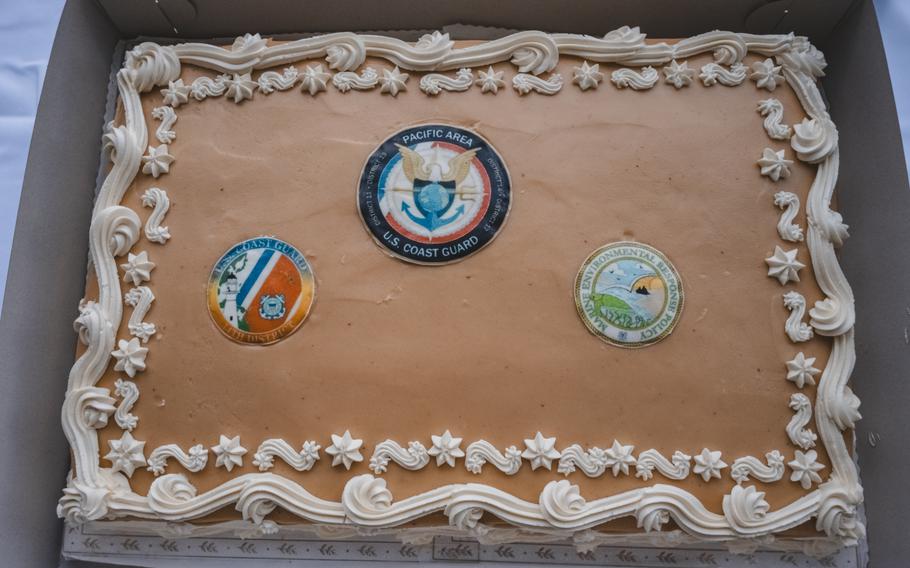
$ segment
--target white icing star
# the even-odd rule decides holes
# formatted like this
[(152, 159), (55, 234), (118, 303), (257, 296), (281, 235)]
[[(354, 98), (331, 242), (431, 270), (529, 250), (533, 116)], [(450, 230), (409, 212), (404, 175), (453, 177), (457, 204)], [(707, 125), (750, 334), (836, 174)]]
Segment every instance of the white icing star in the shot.
[(751, 66), (752, 71), (749, 76), (750, 79), (756, 82), (756, 87), (760, 89), (763, 88), (770, 92), (775, 90), (778, 85), (783, 83), (784, 79), (780, 72), (782, 66), (775, 66), (773, 60), (769, 58), (762, 61), (754, 62)]
[(580, 89), (583, 91), (590, 89), (596, 89), (601, 81), (604, 79), (604, 74), (599, 71), (599, 64), (589, 65), (587, 61), (583, 61), (581, 67), (574, 67), (573, 78), (573, 82), (579, 85)]
[(124, 294), (124, 302), (128, 305), (134, 307), (138, 304), (142, 296), (142, 288), (132, 288)]
[(789, 462), (788, 464), (792, 470), (790, 480), (794, 482), (799, 482), (803, 489), (809, 490), (813, 483), (821, 483), (822, 479), (817, 472), (825, 468), (825, 466), (817, 462), (817, 452), (814, 450), (810, 450), (805, 453), (799, 450), (795, 450), (795, 460)]
[(665, 77), (665, 82), (671, 84), (677, 89), (688, 86), (693, 80), (696, 74), (695, 70), (688, 67), (688, 63), (684, 61), (680, 66), (674, 59), (669, 66), (662, 67)]
[(130, 378), (135, 377), (136, 373), (145, 370), (146, 366), (145, 360), (148, 353), (148, 348), (142, 347), (139, 338), (133, 338), (129, 340), (119, 340), (118, 345), (118, 349), (112, 352), (112, 355), (117, 361), (114, 368), (115, 371), (124, 371)]
[(533, 470), (543, 467), (549, 470), (551, 467), (553, 459), (558, 459), (561, 455), (559, 451), (555, 449), (556, 437), (548, 438), (538, 431), (533, 439), (524, 439), (526, 448), (522, 453), (522, 457), (529, 460)]
[(774, 151), (772, 148), (765, 148), (761, 157), (757, 162), (761, 169), (761, 174), (769, 177), (774, 181), (787, 178), (790, 176), (791, 171), (789, 166), (793, 164), (792, 160), (785, 159), (785, 150)]
[(781, 285), (785, 285), (791, 281), (799, 282), (798, 271), (806, 266), (796, 259), (798, 253), (798, 249), (794, 249), (789, 251), (785, 251), (779, 246), (775, 246), (775, 250), (773, 255), (765, 259), (769, 267), (767, 276), (777, 278)]
[(495, 71), (492, 66), (489, 66), (487, 71), (478, 71), (478, 79), (474, 82), (481, 87), (482, 93), (486, 93), (490, 92), (494, 94), (498, 93), (499, 88), (504, 87), (505, 83), (503, 79), (505, 73), (501, 71)]
[(462, 457), (466, 454), (459, 448), (463, 438), (457, 438), (452, 436), (449, 430), (446, 430), (441, 436), (431, 435), (433, 445), (428, 451), (429, 456), (435, 456), (437, 466), (441, 466), (445, 463), (454, 468), (456, 458)]
[(203, 468), (207, 461), (208, 450), (201, 444), (198, 444), (191, 447), (188, 452), (189, 457), (188, 464), (188, 468), (192, 471), (197, 471)]
[(134, 324), (128, 324), (128, 327), (132, 335), (140, 339), (143, 343), (147, 343), (151, 336), (155, 334), (157, 330), (155, 324), (147, 322), (142, 322)]
[(184, 84), (183, 79), (178, 79), (175, 81), (170, 81), (168, 87), (160, 90), (160, 91), (163, 96), (163, 104), (176, 108), (182, 104), (186, 104), (191, 90), (190, 86)]
[(331, 74), (325, 70), (320, 63), (315, 66), (307, 66), (302, 75), (303, 77), (301, 86), (301, 90), (305, 91), (314, 96), (319, 92), (327, 90), (327, 82), (330, 78)]
[[(608, 465), (613, 463), (608, 456), (608, 452), (598, 447), (592, 447), (588, 449), (588, 454), (592, 462), (597, 465), (607, 467)], [(575, 471), (574, 463), (566, 465), (571, 465), (571, 469), (570, 473)], [(560, 463), (560, 467), (562, 467), (563, 463)]]
[(148, 154), (142, 157), (143, 165), (142, 172), (151, 175), (156, 179), (161, 175), (169, 172), (169, 166), (174, 162), (175, 158), (168, 153), (168, 144), (163, 144), (156, 147), (148, 146)]
[(696, 475), (700, 475), (706, 483), (713, 478), (721, 478), (720, 470), (726, 468), (727, 464), (721, 459), (722, 453), (719, 451), (711, 451), (704, 447), (700, 455), (694, 456), (695, 465), (693, 471)]
[(119, 266), (125, 271), (123, 279), (124, 282), (132, 282), (135, 287), (146, 281), (150, 281), (150, 273), (157, 265), (150, 261), (146, 251), (142, 251), (137, 254), (129, 253), (127, 262)]
[(406, 90), (406, 83), (410, 75), (403, 73), (401, 73), (397, 65), (393, 70), (384, 69), (383, 72), (381, 80), (380, 78), (381, 89), (381, 93), (387, 93), (395, 97), (401, 91)]
[(331, 434), (333, 444), (326, 448), (325, 452), (333, 457), (332, 466), (335, 467), (342, 463), (348, 471), (354, 462), (361, 462), (363, 458), (359, 451), (363, 443), (361, 439), (354, 439), (347, 429), (342, 436)]
[(223, 81), (228, 87), (226, 97), (233, 99), (234, 103), (239, 103), (247, 99), (252, 99), (254, 91), (259, 85), (251, 79), (251, 73), (246, 73), (242, 75), (234, 74), (232, 78), (227, 78)]
[(788, 371), (786, 379), (795, 383), (797, 387), (801, 389), (806, 385), (815, 385), (814, 376), (820, 373), (820, 370), (812, 366), (817, 359), (813, 357), (806, 358), (803, 352), (799, 352), (794, 358), (786, 363), (786, 366)]
[(320, 460), (319, 451), (322, 447), (314, 441), (305, 441), (300, 452), (300, 456), (311, 462)]
[(768, 464), (772, 466), (783, 466), (785, 459), (783, 455), (777, 450), (773, 450), (765, 454)]
[(634, 450), (634, 445), (623, 445), (614, 439), (614, 441), (611, 448), (605, 450), (606, 457), (605, 464), (611, 470), (615, 478), (621, 470), (624, 475), (629, 475), (629, 466), (635, 464), (636, 460), (632, 453)]
[(252, 52), (259, 51), (266, 48), (267, 44), (267, 40), (262, 39), (259, 33), (252, 34), (248, 33), (237, 37), (232, 44), (231, 49), (232, 52), (252, 51)]
[(109, 440), (108, 443), (111, 451), (104, 457), (113, 463), (112, 472), (123, 472), (127, 477), (131, 477), (137, 467), (146, 465), (146, 460), (144, 454), (144, 448), (145, 442), (135, 440), (130, 432), (124, 432), (119, 440)]
[(224, 467), (227, 471), (231, 471), (235, 466), (242, 467), (242, 456), (247, 453), (247, 449), (240, 445), (240, 436), (236, 436), (229, 438), (224, 435), (220, 435), (219, 444), (211, 447), (211, 449), (216, 456), (216, 460), (215, 467)]

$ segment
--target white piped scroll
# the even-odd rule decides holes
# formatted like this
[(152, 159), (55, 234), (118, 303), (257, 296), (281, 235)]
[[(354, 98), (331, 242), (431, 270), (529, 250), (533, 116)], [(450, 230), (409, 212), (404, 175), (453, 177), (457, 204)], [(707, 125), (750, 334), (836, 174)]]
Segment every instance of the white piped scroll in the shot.
[(434, 73), (424, 75), (419, 82), (419, 89), (428, 95), (434, 96), (444, 91), (456, 92), (469, 90), (474, 83), (474, 76), (470, 69), (463, 68), (458, 71), (454, 78), (446, 75)]
[(774, 194), (774, 204), (783, 210), (777, 226), (779, 236), (784, 240), (792, 242), (802, 242), (804, 238), (803, 229), (797, 224), (794, 221), (799, 211), (800, 204), (798, 196), (792, 192), (780, 191)]
[(406, 449), (393, 440), (386, 440), (376, 445), (368, 467), (376, 474), (386, 473), (390, 460), (407, 470), (420, 470), (430, 462), (430, 456), (427, 450), (420, 442), (411, 441)]
[(805, 394), (801, 393), (795, 393), (791, 395), (789, 407), (796, 412), (786, 427), (788, 437), (793, 444), (806, 451), (814, 446), (818, 436), (810, 429), (806, 427), (810, 423), (812, 416), (812, 407), (811, 402)]
[(785, 324), (785, 330), (791, 341), (795, 343), (808, 341), (813, 337), (814, 333), (810, 324), (802, 321), (806, 311), (806, 300), (802, 295), (794, 291), (789, 291), (783, 295), (784, 306), (791, 312)]
[(180, 447), (175, 444), (169, 444), (157, 448), (153, 450), (148, 459), (148, 465), (147, 469), (157, 476), (163, 474), (167, 466), (167, 459), (171, 458), (175, 459), (178, 463), (190, 472), (197, 472), (203, 470), (207, 463), (208, 457), (208, 451), (201, 443), (190, 448), (188, 452), (184, 452)]
[(644, 90), (651, 89), (659, 81), (659, 73), (652, 66), (643, 67), (640, 72), (633, 69), (623, 68), (615, 70), (611, 73), (611, 81), (618, 89), (628, 88), (635, 90)]
[(154, 118), (160, 121), (155, 134), (158, 141), (163, 144), (171, 144), (176, 138), (176, 133), (172, 128), (178, 118), (173, 107), (167, 105), (154, 108), (151, 113)]
[(521, 95), (526, 95), (532, 92), (547, 95), (554, 95), (562, 89), (563, 81), (560, 74), (552, 74), (546, 79), (523, 73), (518, 73), (513, 78), (513, 88)]
[(368, 67), (359, 75), (353, 72), (341, 72), (336, 74), (332, 79), (332, 83), (341, 93), (346, 93), (352, 90), (367, 90), (375, 88), (379, 82), (379, 77), (375, 69)]
[(142, 198), (142, 203), (144, 207), (150, 207), (154, 209), (146, 222), (144, 232), (145, 236), (149, 241), (164, 245), (171, 237), (168, 227), (161, 224), (170, 206), (170, 201), (165, 190), (155, 187), (146, 190)]
[(261, 471), (266, 471), (274, 467), (274, 458), (278, 457), (297, 471), (309, 471), (320, 458), (319, 453), (320, 447), (315, 441), (308, 441), (303, 444), (300, 451), (295, 450), (292, 446), (282, 439), (272, 439), (264, 440), (259, 446), (254, 454), (253, 463)]

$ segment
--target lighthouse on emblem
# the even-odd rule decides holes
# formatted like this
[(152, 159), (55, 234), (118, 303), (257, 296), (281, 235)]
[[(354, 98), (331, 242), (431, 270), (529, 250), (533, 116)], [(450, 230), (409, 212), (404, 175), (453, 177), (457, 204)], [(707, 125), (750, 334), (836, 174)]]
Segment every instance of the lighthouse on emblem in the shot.
[(220, 285), (219, 295), (219, 299), (223, 299), (224, 303), (224, 307), (222, 310), (224, 317), (231, 325), (236, 326), (238, 321), (237, 298), (239, 291), (239, 285), (235, 274), (229, 274), (224, 283)]

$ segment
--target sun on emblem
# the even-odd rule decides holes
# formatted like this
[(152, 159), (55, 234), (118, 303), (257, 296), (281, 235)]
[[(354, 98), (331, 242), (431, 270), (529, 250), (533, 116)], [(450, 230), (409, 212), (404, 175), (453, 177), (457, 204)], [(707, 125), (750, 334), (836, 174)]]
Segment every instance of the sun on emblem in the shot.
[(262, 237), (241, 242), (222, 255), (213, 268), (208, 287), (208, 306), (213, 322), (228, 337), (242, 343), (267, 344), (276, 342), (289, 335), (301, 325), (308, 315), (315, 296), (315, 282), (312, 271), (305, 257), (290, 244), (274, 238)]
[(389, 138), (368, 158), (358, 189), (358, 205), (365, 225), (379, 244), (401, 259), (422, 264), (441, 264), (460, 260), (478, 251), (496, 236), (504, 223), (510, 206), (510, 181), (502, 160), (488, 142), (472, 131), (448, 125), (424, 125), (399, 132)]
[(592, 253), (581, 266), (575, 284), (576, 307), (582, 320), (592, 333), (611, 344), (624, 347), (641, 347), (655, 343), (668, 336), (678, 321), (682, 311), (683, 301), (682, 282), (674, 266), (661, 252), (647, 245), (631, 242), (618, 242), (603, 246)]

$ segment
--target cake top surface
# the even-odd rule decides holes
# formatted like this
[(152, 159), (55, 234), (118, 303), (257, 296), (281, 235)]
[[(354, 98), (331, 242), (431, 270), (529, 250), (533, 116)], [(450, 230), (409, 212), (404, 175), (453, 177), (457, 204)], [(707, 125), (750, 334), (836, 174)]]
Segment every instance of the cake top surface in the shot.
[[(836, 175), (836, 133), (814, 84), (824, 60), (803, 38), (715, 32), (676, 42), (647, 43), (637, 29), (623, 28), (602, 38), (525, 32), (490, 42), (455, 44), (444, 34), (429, 34), (414, 45), (379, 36), (333, 34), (285, 43), (245, 35), (230, 46), (140, 44), (129, 53), (119, 78), (119, 115), (105, 136), (114, 162), (95, 205), (91, 254), (95, 268), (77, 326), (84, 343), (71, 378), (64, 421), (75, 455), (75, 476), (59, 510), (71, 520), (121, 516), (211, 522), (241, 517), (257, 524), (305, 522), (391, 528), (441, 511), (458, 528), (475, 531), (479, 519), (571, 534), (628, 515), (604, 529), (682, 530), (696, 537), (729, 540), (779, 533), (816, 521), (794, 534), (850, 543), (862, 530), (852, 517), (861, 494), (842, 432), (858, 417), (847, 383), (852, 366), (852, 295), (833, 255), (846, 230), (829, 205)], [(271, 290), (273, 275), (290, 278)]]

